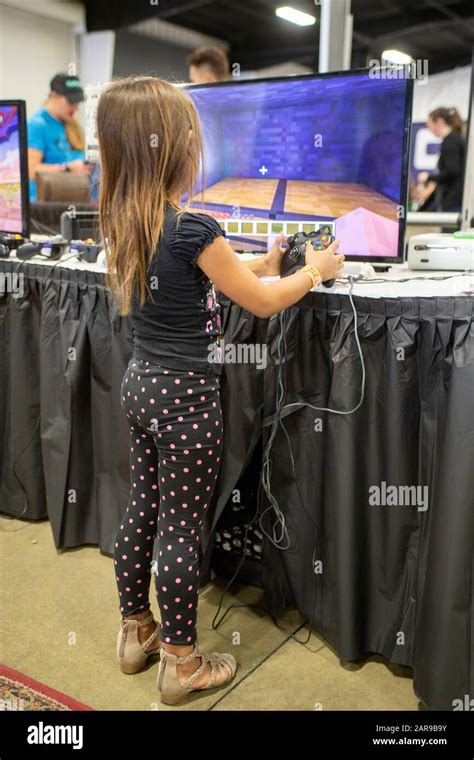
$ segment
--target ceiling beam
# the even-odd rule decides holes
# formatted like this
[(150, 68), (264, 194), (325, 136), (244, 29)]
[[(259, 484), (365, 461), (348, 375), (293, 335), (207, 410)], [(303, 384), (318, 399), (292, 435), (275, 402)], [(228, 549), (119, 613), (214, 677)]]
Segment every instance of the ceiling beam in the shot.
[(188, 0), (184, 2), (179, 2), (179, 0), (174, 0), (170, 7), (161, 10), (159, 4), (156, 8), (156, 13), (160, 19), (165, 19), (199, 9), (207, 5), (213, 4), (214, 0)]

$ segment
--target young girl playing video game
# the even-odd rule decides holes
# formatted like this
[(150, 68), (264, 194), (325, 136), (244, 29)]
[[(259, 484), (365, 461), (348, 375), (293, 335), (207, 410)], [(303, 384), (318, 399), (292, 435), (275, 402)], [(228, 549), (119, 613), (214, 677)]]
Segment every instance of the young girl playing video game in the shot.
[[(151, 655), (160, 653), (158, 684), (162, 701), (172, 705), (187, 698), (191, 691), (221, 686), (233, 679), (237, 664), (232, 654), (202, 653), (197, 649), (196, 635), (199, 577), (199, 549), (202, 526), (218, 474), (222, 449), (222, 419), (219, 398), (219, 365), (209, 361), (220, 335), (219, 305), (215, 301), (213, 285), (233, 301), (259, 317), (268, 317), (297, 302), (319, 281), (336, 278), (345, 258), (336, 254), (337, 241), (322, 253), (307, 249), (305, 268), (283, 279), (264, 284), (258, 276), (278, 274), (283, 251), (280, 239), (265, 256), (250, 264), (239, 261), (219, 225), (209, 214), (188, 212), (179, 205), (181, 197), (193, 198), (200, 165), (204, 165), (202, 139), (197, 113), (189, 96), (181, 89), (152, 77), (137, 77), (111, 83), (100, 97), (97, 119), (102, 171), (100, 206), (102, 237), (107, 249), (111, 285), (119, 296), (122, 315), (131, 314), (134, 352), (123, 379), (121, 402), (130, 427), (130, 499), (115, 540), (114, 565), (122, 621), (117, 644), (118, 664), (126, 674), (139, 671)], [(149, 602), (152, 548), (158, 534), (158, 560), (153, 570), (162, 626), (154, 621)]]

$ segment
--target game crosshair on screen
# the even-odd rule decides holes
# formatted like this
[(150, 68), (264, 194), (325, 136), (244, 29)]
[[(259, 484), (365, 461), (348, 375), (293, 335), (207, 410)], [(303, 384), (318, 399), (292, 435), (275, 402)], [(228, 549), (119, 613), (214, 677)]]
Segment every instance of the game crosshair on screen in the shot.
[(25, 107), (23, 101), (14, 102), (2, 101), (0, 105), (0, 231), (11, 233), (27, 233), (27, 212), (28, 208), (26, 166), (26, 144)]
[(205, 145), (204, 186), (200, 175), (196, 196), (190, 201), (192, 209), (213, 215), (225, 230), (231, 243), (238, 250), (265, 250), (268, 237), (283, 232), (288, 236), (301, 230), (309, 232), (326, 224), (340, 241), (340, 250), (348, 257), (383, 260), (401, 258), (402, 251), (407, 184), (408, 145), (411, 109), (412, 83), (409, 79), (374, 78), (366, 70), (326, 75), (269, 80), (258, 80), (186, 87), (199, 113)]

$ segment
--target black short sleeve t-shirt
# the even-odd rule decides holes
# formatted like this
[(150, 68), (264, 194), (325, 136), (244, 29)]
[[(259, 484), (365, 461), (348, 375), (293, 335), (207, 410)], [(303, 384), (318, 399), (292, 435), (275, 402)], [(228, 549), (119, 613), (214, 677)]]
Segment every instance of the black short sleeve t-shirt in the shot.
[(196, 260), (200, 253), (219, 236), (226, 235), (215, 219), (205, 214), (186, 212), (180, 215), (174, 208), (167, 208), (162, 235), (158, 248), (152, 259), (147, 274), (149, 293), (142, 307), (136, 297), (132, 304), (131, 317), (135, 357), (167, 368), (201, 372), (205, 374), (219, 374), (221, 365), (215, 358), (221, 334), (220, 306), (217, 302), (212, 282), (199, 267)]

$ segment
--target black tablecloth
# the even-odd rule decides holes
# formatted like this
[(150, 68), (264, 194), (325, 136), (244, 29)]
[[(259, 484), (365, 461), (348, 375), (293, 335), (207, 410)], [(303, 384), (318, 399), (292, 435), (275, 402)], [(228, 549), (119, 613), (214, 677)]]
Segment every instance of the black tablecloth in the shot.
[[(415, 693), (432, 709), (452, 709), (453, 701), (474, 693), (474, 316), (473, 298), (385, 299), (355, 298), (367, 375), (365, 400), (357, 413), (345, 417), (296, 406), (283, 418), (272, 447), (271, 491), (285, 517), (289, 546), (283, 551), (266, 538), (263, 545), (262, 574), (267, 604), (274, 608), (296, 606), (344, 659), (353, 660), (374, 652), (413, 668)], [(101, 274), (23, 263), (24, 291), (18, 298), (5, 291), (5, 281), (0, 278), (0, 433), (1, 511), (30, 519), (49, 518), (57, 548), (92, 543), (111, 553), (117, 528), (128, 498), (127, 424), (120, 406), (119, 386), (132, 349), (129, 322), (116, 313)], [(267, 343), (268, 359), (265, 370), (246, 364), (223, 365), (224, 455), (216, 495), (206, 523), (203, 543), (202, 576), (207, 581), (215, 527), (232, 491), (253, 456), (268, 439), (280, 374), (286, 382), (286, 402), (308, 401), (315, 406), (349, 410), (358, 404), (362, 372), (353, 330), (353, 314), (347, 297), (333, 294), (311, 294), (287, 313), (286, 360), (279, 371), (280, 320), (262, 321), (223, 299), (224, 335), (226, 344)], [(383, 485), (428, 487), (429, 500), (426, 512), (411, 506), (371, 505), (368, 490)], [(18, 268), (18, 262), (0, 261), (0, 277)], [(264, 531), (272, 536), (274, 516), (270, 510), (263, 518)]]

